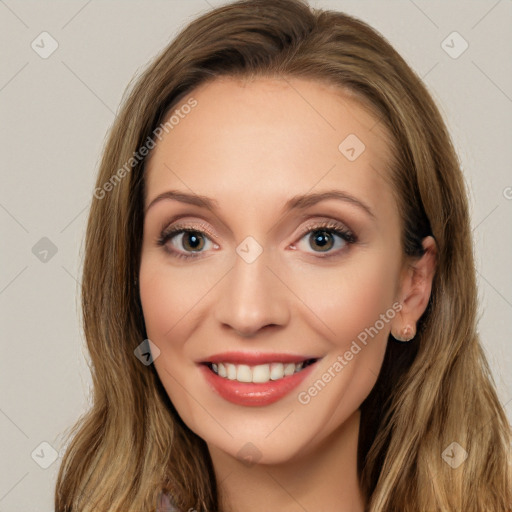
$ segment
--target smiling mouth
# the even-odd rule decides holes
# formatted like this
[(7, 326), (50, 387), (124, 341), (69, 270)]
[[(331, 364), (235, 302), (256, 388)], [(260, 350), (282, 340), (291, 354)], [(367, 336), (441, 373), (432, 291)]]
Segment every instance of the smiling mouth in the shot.
[(317, 358), (313, 358), (297, 363), (287, 363), (275, 362), (251, 366), (251, 365), (227, 363), (204, 363), (214, 374), (227, 380), (237, 381), (243, 383), (266, 383), (270, 381), (277, 381), (298, 373), (318, 360)]

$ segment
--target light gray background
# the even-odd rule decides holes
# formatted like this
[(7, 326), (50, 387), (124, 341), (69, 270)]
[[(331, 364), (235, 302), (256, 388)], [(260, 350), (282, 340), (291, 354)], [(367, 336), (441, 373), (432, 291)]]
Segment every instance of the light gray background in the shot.
[[(0, 68), (1, 152), (0, 224), (1, 228), (0, 295), (2, 357), (1, 364), (0, 429), (1, 436), (0, 512), (52, 511), (54, 485), (60, 458), (44, 470), (37, 462), (51, 461), (52, 448), (40, 443), (46, 442), (62, 455), (62, 435), (88, 406), (91, 383), (80, 325), (79, 300), (83, 235), (104, 136), (112, 123), (123, 92), (133, 75), (192, 18), (224, 2), (208, 0), (44, 2), (0, 0), (0, 42), (2, 61)], [(512, 250), (512, 65), (511, 52), (512, 1), (353, 1), (311, 1), (310, 5), (345, 11), (363, 19), (386, 36), (425, 81), (445, 117), (461, 159), (470, 190), (480, 292), (481, 316), (479, 328), (501, 398), (512, 420), (512, 273), (510, 269)], [(50, 33), (60, 46), (45, 60), (30, 47), (44, 30)], [(455, 30), (470, 44), (467, 50), (455, 60), (440, 45)], [(42, 237), (48, 237), (58, 250), (43, 263), (31, 250)], [(460, 39), (450, 44), (459, 49)]]

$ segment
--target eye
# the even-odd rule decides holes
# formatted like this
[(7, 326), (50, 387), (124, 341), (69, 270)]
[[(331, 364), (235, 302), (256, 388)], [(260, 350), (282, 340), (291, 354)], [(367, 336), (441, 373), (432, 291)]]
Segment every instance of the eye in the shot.
[[(306, 242), (320, 258), (325, 258), (337, 255), (345, 249), (347, 245), (355, 243), (357, 239), (355, 235), (340, 222), (331, 220), (309, 224), (305, 227), (297, 244), (290, 246), (294, 249), (298, 248), (303, 251), (310, 252), (302, 246), (303, 239), (307, 238)], [(163, 230), (157, 240), (157, 245), (163, 247), (172, 257), (190, 259), (199, 257), (210, 249), (219, 249), (218, 245), (211, 240), (212, 234), (206, 226), (201, 226), (202, 229), (181, 225), (174, 225)]]
[(319, 256), (324, 258), (334, 256), (340, 253), (348, 245), (357, 242), (355, 235), (341, 223), (334, 221), (327, 221), (308, 225), (302, 234), (298, 244), (291, 246), (297, 248), (306, 252), (310, 252), (302, 245), (304, 241), (312, 249), (314, 253), (324, 253), (326, 256)]
[(218, 248), (217, 244), (213, 243), (207, 235), (207, 231), (203, 226), (204, 231), (199, 229), (176, 225), (162, 231), (157, 241), (157, 246), (163, 246), (166, 251), (173, 256), (179, 258), (196, 258), (205, 252), (212, 247)]

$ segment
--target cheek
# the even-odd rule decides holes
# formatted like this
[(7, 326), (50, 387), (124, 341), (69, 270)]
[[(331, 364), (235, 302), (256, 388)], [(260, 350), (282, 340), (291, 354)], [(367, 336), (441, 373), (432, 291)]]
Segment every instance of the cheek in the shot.
[(182, 270), (178, 271), (163, 260), (160, 255), (152, 253), (143, 254), (139, 275), (141, 303), (148, 337), (160, 349), (160, 355), (154, 360), (154, 366), (171, 401), (179, 412), (180, 416), (186, 420), (188, 425), (194, 425), (194, 403), (189, 401), (187, 393), (183, 393), (184, 388), (195, 394), (195, 382), (189, 378), (194, 365), (192, 357), (187, 354), (187, 341), (193, 331), (193, 326), (197, 319), (199, 301), (208, 291), (212, 284), (207, 281), (197, 279), (197, 272)]
[[(392, 258), (383, 258), (368, 254), (343, 263), (336, 267), (312, 270), (303, 273), (301, 278), (294, 280), (297, 284), (296, 293), (308, 307), (309, 311), (308, 315), (325, 338), (342, 349), (366, 329), (372, 326), (392, 307), (398, 273), (398, 266)], [(388, 323), (383, 329), (379, 321), (378, 326), (383, 330), (389, 329)]]
[(173, 329), (179, 317), (180, 302), (179, 302), (176, 289), (160, 271), (158, 267), (142, 264), (140, 272), (140, 296), (147, 333), (149, 338), (158, 345), (161, 350), (164, 348), (161, 342), (168, 332)]
[(183, 382), (187, 374), (186, 367), (193, 363), (185, 357), (186, 341), (189, 337), (187, 326), (194, 313), (194, 309), (191, 305), (198, 300), (193, 292), (194, 286), (180, 278), (180, 272), (172, 272), (168, 265), (162, 264), (157, 255), (142, 258), (139, 275), (140, 289), (140, 295), (147, 335), (150, 340), (159, 348), (160, 354), (154, 361), (155, 368), (168, 395), (175, 406), (180, 406), (179, 386), (175, 382)]
[(310, 382), (299, 390), (298, 400), (305, 410), (302, 426), (305, 430), (318, 428), (318, 418), (322, 419), (321, 423), (326, 432), (332, 432), (357, 409), (372, 390), (381, 368), (386, 349), (389, 330), (396, 312), (393, 307), (398, 269), (397, 260), (390, 254), (390, 258), (383, 258), (381, 252), (380, 257), (369, 254), (343, 265), (324, 273), (323, 277), (318, 273), (307, 275), (307, 282), (302, 283), (300, 292), (315, 313), (311, 315), (323, 337), (328, 341), (327, 356)]
[(146, 264), (142, 263), (140, 273), (140, 295), (147, 332), (149, 337), (153, 336), (156, 340), (162, 338), (172, 329), (180, 317), (185, 314), (183, 306), (187, 301), (187, 290), (180, 289), (178, 293), (179, 281), (172, 279), (157, 265), (151, 265), (149, 260)]
[(173, 340), (173, 346), (186, 339), (187, 329), (194, 321), (201, 310), (203, 302), (219, 279), (216, 271), (198, 271), (193, 264), (188, 268), (177, 268), (165, 260), (167, 256), (149, 252), (147, 256), (143, 254), (139, 274), (140, 294), (146, 328), (149, 337), (154, 336), (154, 342), (167, 340), (165, 349), (169, 345), (168, 340)]
[[(192, 264), (187, 267), (183, 266), (179, 268), (164, 255), (150, 251), (143, 252), (139, 271), (140, 295), (148, 338), (160, 349), (160, 355), (154, 361), (155, 368), (168, 395), (184, 420), (190, 425), (194, 424), (193, 418), (197, 411), (184, 388), (196, 396), (198, 384), (194, 359), (197, 355), (197, 346), (194, 354), (194, 332), (202, 323), (205, 317), (212, 308), (212, 298), (215, 294), (215, 287), (226, 272), (225, 268), (199, 267)], [(202, 336), (202, 341), (208, 341)]]

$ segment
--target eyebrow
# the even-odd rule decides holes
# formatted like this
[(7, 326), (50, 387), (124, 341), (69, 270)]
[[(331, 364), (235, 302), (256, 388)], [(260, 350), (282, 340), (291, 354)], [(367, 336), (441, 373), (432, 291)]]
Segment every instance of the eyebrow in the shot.
[[(370, 207), (362, 201), (352, 195), (340, 190), (328, 190), (323, 192), (303, 194), (294, 196), (286, 202), (281, 212), (281, 216), (295, 209), (305, 209), (322, 201), (330, 199), (335, 199), (350, 203), (364, 211), (374, 219), (375, 215)], [(152, 200), (146, 209), (146, 213), (155, 204), (163, 200), (173, 200), (197, 206), (206, 208), (213, 211), (218, 210), (219, 206), (217, 200), (198, 194), (191, 194), (174, 190), (170, 190), (159, 195)]]

